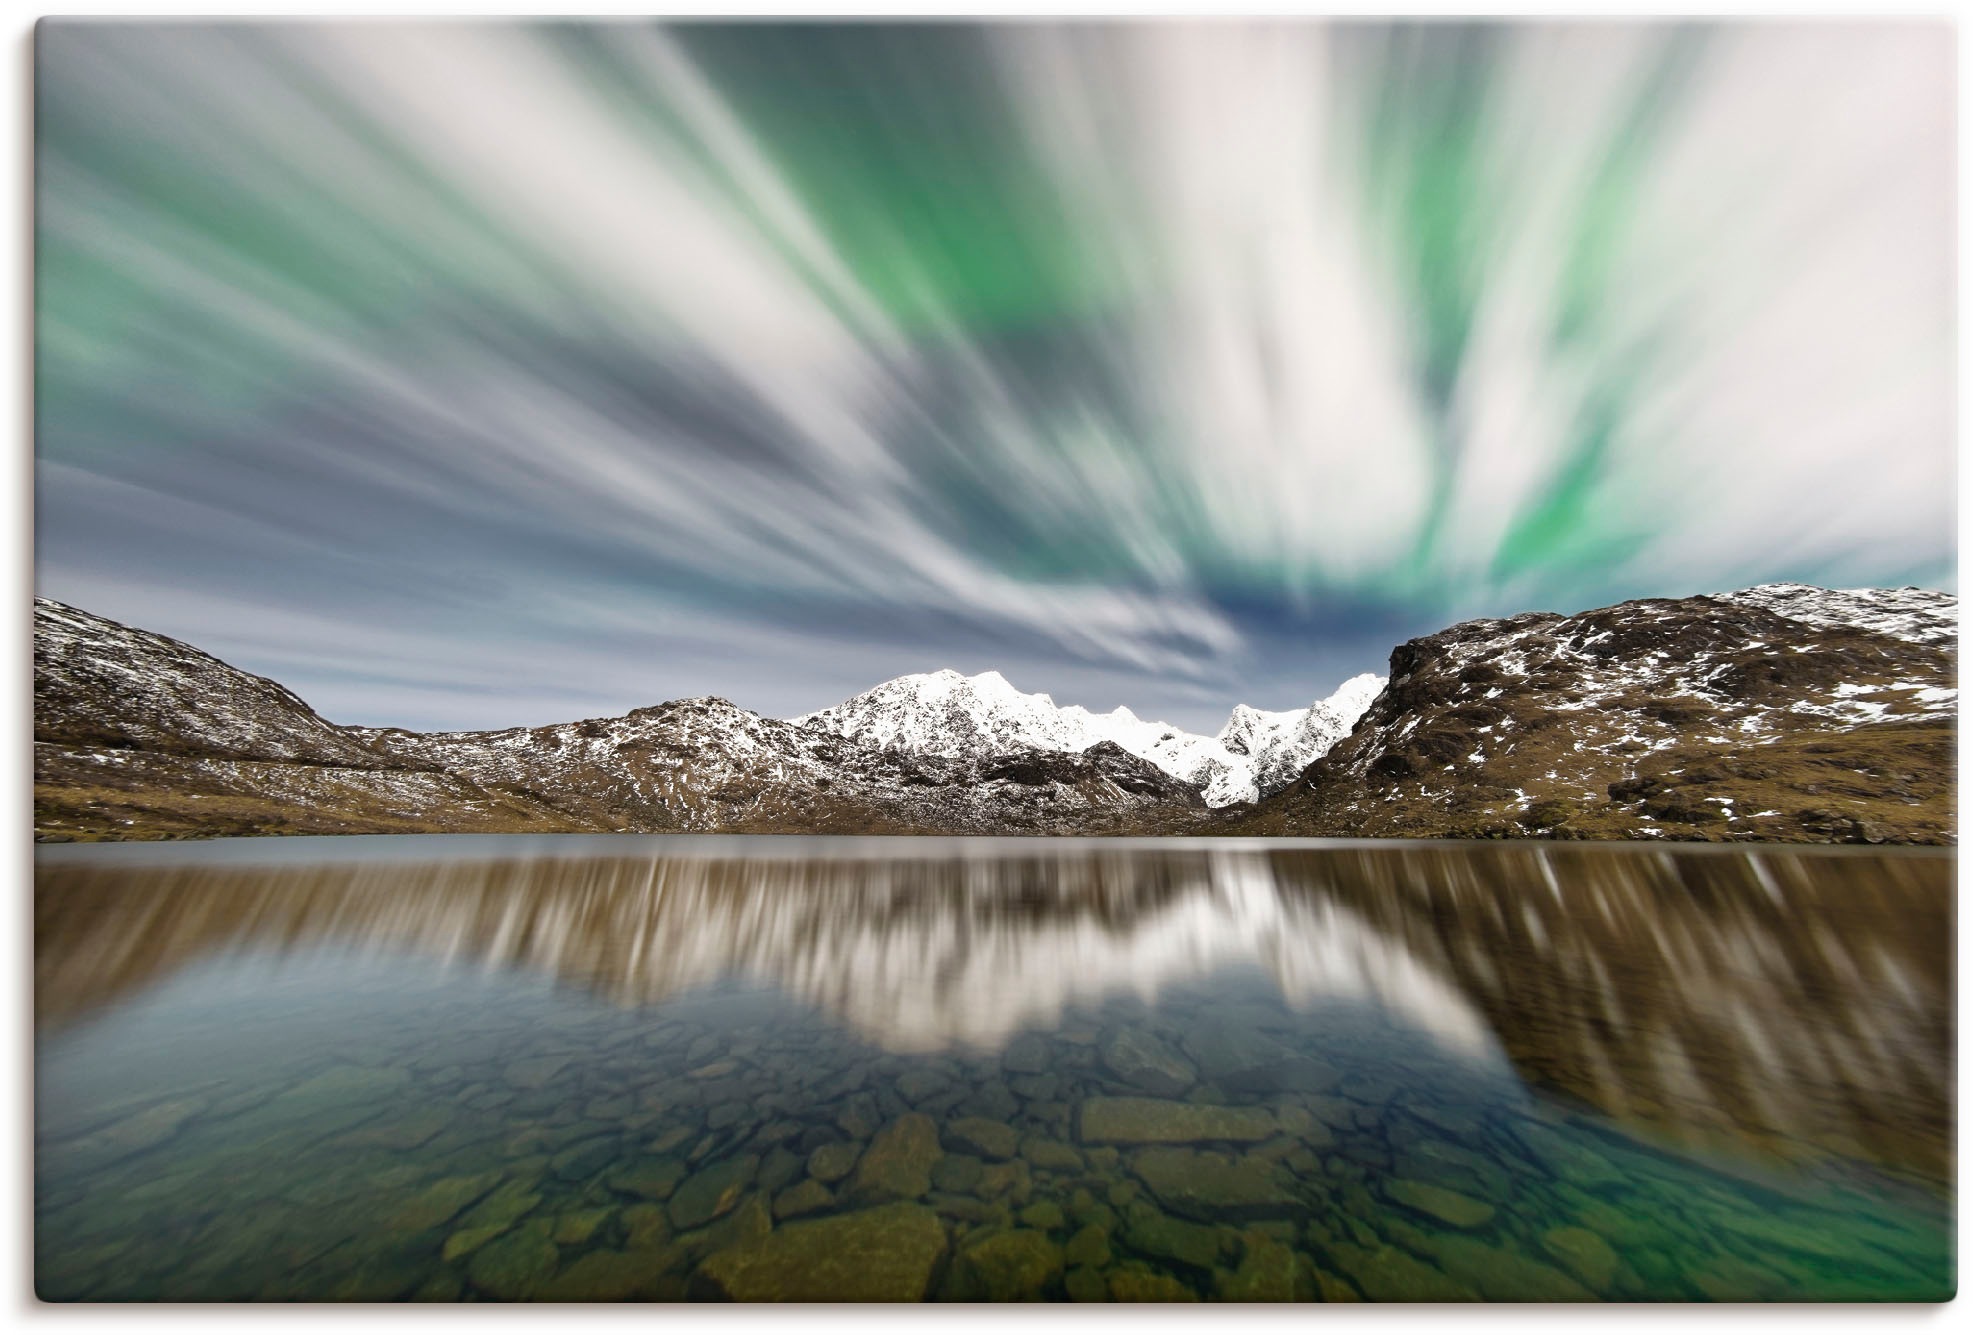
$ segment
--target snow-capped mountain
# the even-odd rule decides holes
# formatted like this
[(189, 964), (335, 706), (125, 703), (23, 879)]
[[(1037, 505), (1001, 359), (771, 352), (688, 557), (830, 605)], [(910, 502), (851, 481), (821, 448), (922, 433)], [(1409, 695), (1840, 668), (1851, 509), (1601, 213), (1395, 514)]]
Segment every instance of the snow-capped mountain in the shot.
[(1100, 715), (1079, 706), (1059, 707), (1048, 694), (1021, 692), (996, 671), (970, 677), (945, 669), (896, 678), (835, 706), (789, 720), (878, 748), (931, 756), (962, 758), (1021, 748), (1074, 754), (1105, 741), (1150, 762), (1171, 776), (1200, 789), (1211, 807), (1254, 801), (1286, 783), (1349, 732), (1385, 682), (1373, 674), (1361, 674), (1306, 710), (1268, 712), (1240, 704), (1216, 737), (1191, 733), (1162, 722), (1141, 720), (1125, 706)]
[(1919, 589), (1831, 590), (1779, 583), (1709, 596), (1637, 600), (1566, 617), (1542, 612), (1462, 623), (1394, 649), (1389, 682), (1349, 736), (1235, 827), (1252, 834), (1500, 837), (1847, 840), (1938, 843), (1954, 839), (1953, 759), (1956, 712), (1956, 597)]

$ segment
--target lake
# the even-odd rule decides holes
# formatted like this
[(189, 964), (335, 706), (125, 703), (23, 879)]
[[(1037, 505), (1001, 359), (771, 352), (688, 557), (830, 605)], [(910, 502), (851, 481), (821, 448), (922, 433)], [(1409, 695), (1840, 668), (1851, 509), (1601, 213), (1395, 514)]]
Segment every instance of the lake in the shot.
[(1663, 1300), (1942, 1300), (1954, 1294), (1953, 853), (1929, 850), (1363, 842), (393, 836), (39, 847), (35, 875), (35, 1275), (47, 1300)]

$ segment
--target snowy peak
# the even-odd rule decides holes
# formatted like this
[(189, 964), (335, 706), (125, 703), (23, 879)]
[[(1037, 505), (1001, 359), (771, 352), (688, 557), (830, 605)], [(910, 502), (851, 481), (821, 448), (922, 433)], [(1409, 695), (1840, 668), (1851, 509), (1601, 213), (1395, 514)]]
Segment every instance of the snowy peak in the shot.
[(1216, 738), (1190, 733), (1163, 722), (1141, 720), (1125, 706), (1098, 715), (1080, 706), (1057, 707), (1049, 695), (1022, 693), (996, 671), (968, 677), (950, 669), (895, 678), (841, 704), (790, 720), (880, 749), (951, 758), (975, 758), (1022, 749), (1074, 753), (1108, 742), (1203, 791), (1210, 806), (1252, 801), (1292, 778), (1349, 731), (1384, 682), (1370, 673), (1351, 680), (1334, 695), (1303, 710), (1272, 712), (1239, 705)]

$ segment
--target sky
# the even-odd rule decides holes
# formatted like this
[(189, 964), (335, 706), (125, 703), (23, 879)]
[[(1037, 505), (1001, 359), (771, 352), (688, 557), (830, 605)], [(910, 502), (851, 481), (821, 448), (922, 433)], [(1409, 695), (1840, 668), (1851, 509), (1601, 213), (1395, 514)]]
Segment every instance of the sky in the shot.
[(185, 641), (286, 684), (333, 721), (434, 729), (552, 723), (710, 693), (776, 717), (817, 709), (907, 671), (997, 669), (1022, 689), (1216, 732), (1233, 703), (1296, 709), (1386, 662), (1394, 644), (1468, 618), (1725, 590), (1768, 581), (1954, 588), (1953, 55), (1948, 25), (1211, 23), (919, 25), (376, 23), (185, 24), (43, 21), (36, 42), (36, 592)]

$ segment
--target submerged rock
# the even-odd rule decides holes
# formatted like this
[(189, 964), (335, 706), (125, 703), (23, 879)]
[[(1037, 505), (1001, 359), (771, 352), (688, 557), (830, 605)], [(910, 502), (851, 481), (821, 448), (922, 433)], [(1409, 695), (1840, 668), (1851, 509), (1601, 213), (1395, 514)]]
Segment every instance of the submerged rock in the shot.
[(916, 1199), (931, 1191), (931, 1170), (943, 1154), (936, 1124), (927, 1115), (911, 1112), (898, 1117), (877, 1134), (858, 1162), (850, 1191), (857, 1200), (868, 1202), (895, 1199)]
[(966, 1248), (959, 1256), (952, 1291), (960, 1300), (1001, 1302), (1039, 1299), (1049, 1281), (1063, 1269), (1063, 1250), (1041, 1231), (1023, 1228), (996, 1234)]
[(1218, 1230), (1208, 1226), (1177, 1219), (1139, 1203), (1130, 1209), (1123, 1237), (1125, 1243), (1134, 1250), (1152, 1256), (1175, 1261), (1202, 1270), (1210, 1268), (1218, 1258), (1221, 1248)]
[(1392, 1179), (1384, 1182), (1383, 1191), (1390, 1198), (1452, 1226), (1463, 1228), (1477, 1228), (1491, 1220), (1496, 1212), (1493, 1206), (1439, 1186), (1411, 1179)]
[(1542, 1245), (1547, 1252), (1589, 1287), (1600, 1292), (1608, 1289), (1617, 1271), (1619, 1260), (1612, 1248), (1600, 1235), (1580, 1227), (1566, 1226), (1547, 1230), (1542, 1236)]
[(1274, 1136), (1279, 1126), (1271, 1113), (1264, 1108), (1216, 1106), (1137, 1097), (1107, 1097), (1084, 1100), (1080, 1110), (1080, 1140), (1087, 1142), (1134, 1143), (1180, 1143), (1206, 1141), (1255, 1142)]
[(989, 1159), (1004, 1160), (1014, 1157), (1019, 1141), (1018, 1133), (1005, 1122), (970, 1115), (947, 1122), (942, 1139), (948, 1149)]
[(439, 1227), (491, 1190), (502, 1180), (503, 1174), (497, 1171), (446, 1177), (432, 1183), (393, 1213), (385, 1224), (389, 1230), (415, 1232)]
[(517, 1301), (533, 1297), (537, 1288), (553, 1275), (559, 1263), (559, 1251), (549, 1238), (549, 1224), (545, 1221), (511, 1232), (485, 1245), (475, 1252), (468, 1267), (468, 1276), (476, 1287), (501, 1301)]
[(542, 1302), (620, 1302), (630, 1299), (656, 1296), (656, 1283), (668, 1272), (676, 1269), (683, 1259), (683, 1252), (676, 1248), (620, 1251), (604, 1250), (588, 1252), (553, 1277), (540, 1283), (531, 1296)]
[(1201, 1219), (1253, 1219), (1290, 1216), (1302, 1209), (1302, 1201), (1291, 1191), (1291, 1184), (1274, 1164), (1253, 1154), (1232, 1158), (1224, 1154), (1161, 1146), (1139, 1152), (1131, 1160), (1132, 1170), (1167, 1209)]
[(1037, 1034), (1025, 1034), (1013, 1041), (1002, 1053), (1002, 1066), (1009, 1072), (1035, 1074), (1046, 1071), (1050, 1064), (1050, 1054), (1048, 1042)]
[(1231, 1302), (1287, 1303), (1296, 1301), (1300, 1259), (1292, 1248), (1276, 1240), (1250, 1232), (1243, 1239), (1245, 1249), (1239, 1269), (1220, 1284), (1220, 1298)]
[(776, 1219), (789, 1219), (817, 1213), (829, 1207), (833, 1202), (833, 1195), (829, 1188), (814, 1178), (809, 1178), (780, 1193), (773, 1201), (773, 1213)]
[(1387, 1244), (1372, 1250), (1339, 1243), (1333, 1250), (1334, 1257), (1365, 1296), (1378, 1302), (1471, 1302), (1479, 1300), (1479, 1294), (1473, 1289), (1399, 1248)]
[(713, 1254), (700, 1266), (694, 1285), (708, 1296), (743, 1302), (915, 1302), (924, 1298), (947, 1244), (944, 1229), (932, 1209), (909, 1203), (895, 1204), (788, 1224), (755, 1243)]
[(1434, 1252), (1448, 1273), (1478, 1290), (1487, 1300), (1503, 1302), (1595, 1302), (1595, 1295), (1558, 1270), (1514, 1252), (1492, 1247), (1470, 1238), (1448, 1236), (1435, 1240)]
[(667, 1212), (673, 1226), (681, 1231), (700, 1227), (737, 1206), (752, 1181), (760, 1163), (758, 1155), (748, 1154), (713, 1164), (688, 1177), (676, 1190), (667, 1205)]
[(1172, 1277), (1136, 1269), (1118, 1269), (1108, 1274), (1108, 1285), (1111, 1300), (1120, 1303), (1197, 1302), (1199, 1297), (1190, 1288)]
[(810, 1154), (806, 1165), (809, 1176), (822, 1183), (833, 1183), (847, 1176), (852, 1171), (863, 1150), (862, 1144), (855, 1142), (835, 1141), (818, 1147)]
[(1107, 1032), (1099, 1042), (1099, 1056), (1105, 1068), (1119, 1079), (1152, 1095), (1170, 1098), (1182, 1094), (1197, 1082), (1198, 1070), (1150, 1031), (1130, 1026), (1122, 1026)]

